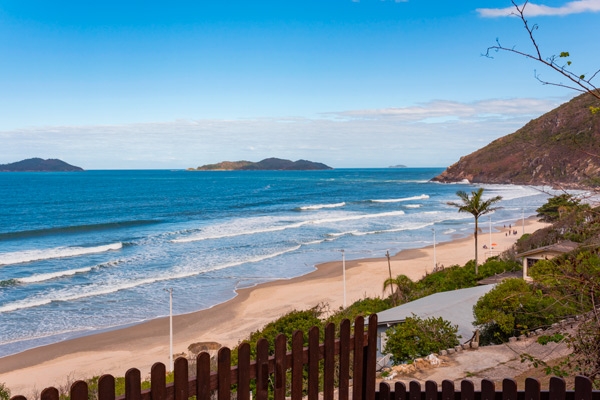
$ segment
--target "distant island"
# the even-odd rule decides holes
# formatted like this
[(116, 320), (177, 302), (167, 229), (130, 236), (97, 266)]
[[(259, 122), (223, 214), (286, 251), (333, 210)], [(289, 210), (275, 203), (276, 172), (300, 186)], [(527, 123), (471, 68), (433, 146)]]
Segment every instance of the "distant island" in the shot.
[(407, 166), (406, 165), (399, 164), (397, 165), (387, 167), (389, 168), (407, 168)]
[(82, 168), (71, 165), (59, 159), (50, 159), (33, 158), (7, 164), (0, 164), (0, 172), (69, 172), (84, 171)]
[(328, 170), (334, 169), (322, 163), (318, 163), (305, 160), (292, 161), (278, 158), (268, 158), (258, 162), (242, 161), (225, 161), (215, 164), (209, 164), (201, 166), (197, 168), (187, 168), (191, 171), (227, 171), (250, 170)]

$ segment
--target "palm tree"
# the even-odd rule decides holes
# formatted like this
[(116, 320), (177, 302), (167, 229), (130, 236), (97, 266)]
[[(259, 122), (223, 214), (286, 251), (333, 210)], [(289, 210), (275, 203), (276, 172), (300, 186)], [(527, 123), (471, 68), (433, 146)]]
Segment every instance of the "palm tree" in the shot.
[[(413, 288), (414, 284), (412, 280), (405, 275), (399, 275), (395, 278), (389, 278), (384, 281), (383, 288), (384, 293), (389, 286), (392, 293), (391, 294), (391, 298), (394, 306), (398, 305), (398, 303), (403, 303), (407, 301)], [(396, 286), (396, 290), (394, 292), (394, 286)]]
[(502, 207), (492, 207), (492, 205), (500, 201), (503, 197), (497, 196), (482, 201), (483, 188), (479, 188), (478, 190), (472, 191), (470, 196), (464, 191), (459, 191), (455, 194), (460, 198), (461, 202), (458, 203), (454, 202), (448, 202), (447, 204), (458, 208), (458, 212), (464, 212), (471, 213), (475, 219), (475, 228), (474, 232), (475, 246), (475, 273), (478, 274), (478, 218), (483, 215), (488, 214)]

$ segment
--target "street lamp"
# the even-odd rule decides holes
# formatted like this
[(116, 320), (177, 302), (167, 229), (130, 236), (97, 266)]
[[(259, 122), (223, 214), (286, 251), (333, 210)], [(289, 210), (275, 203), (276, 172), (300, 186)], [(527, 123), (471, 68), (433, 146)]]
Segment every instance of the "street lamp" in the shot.
[(432, 228), (433, 236), (433, 260), (434, 270), (432, 271), (436, 271), (437, 264), (436, 257), (436, 243), (435, 228)]
[(173, 302), (173, 290), (174, 289), (171, 288), (167, 289), (163, 289), (169, 293), (169, 304), (170, 308), (169, 319), (169, 325), (170, 331), (169, 335), (170, 339), (170, 354), (169, 352), (170, 371), (174, 371), (173, 350), (173, 311), (172, 313), (173, 307), (172, 308)]
[(341, 253), (342, 251), (342, 257), (343, 277), (343, 307), (346, 308), (346, 279), (345, 260), (345, 252), (342, 248)]

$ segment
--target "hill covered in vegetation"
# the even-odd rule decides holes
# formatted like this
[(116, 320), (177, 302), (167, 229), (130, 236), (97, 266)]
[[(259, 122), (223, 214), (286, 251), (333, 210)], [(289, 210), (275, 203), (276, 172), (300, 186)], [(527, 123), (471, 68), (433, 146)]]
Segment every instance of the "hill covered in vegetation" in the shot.
[(276, 158), (268, 158), (258, 162), (242, 161), (225, 161), (215, 164), (209, 164), (201, 166), (196, 169), (189, 169), (192, 170), (204, 171), (227, 170), (328, 170), (332, 168), (324, 164), (305, 160), (300, 160), (294, 161)]
[(79, 167), (71, 165), (59, 159), (50, 159), (32, 158), (12, 163), (0, 165), (0, 172), (64, 172), (83, 171), (83, 169)]
[(496, 140), (483, 148), (463, 157), (456, 163), (447, 168), (442, 174), (432, 179), (441, 182), (457, 182), (465, 180), (474, 183), (519, 184), (559, 186), (563, 187), (600, 186), (600, 112), (593, 113), (590, 108), (600, 106), (600, 101), (589, 94), (583, 94), (530, 122), (516, 132)]

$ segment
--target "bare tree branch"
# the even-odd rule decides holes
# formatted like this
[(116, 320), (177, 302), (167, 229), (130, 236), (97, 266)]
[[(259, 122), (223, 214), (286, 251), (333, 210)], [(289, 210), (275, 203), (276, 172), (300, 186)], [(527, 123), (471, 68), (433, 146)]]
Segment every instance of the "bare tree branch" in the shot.
[[(542, 80), (536, 71), (535, 76), (538, 81), (545, 85), (557, 86), (584, 93), (588, 93), (600, 100), (600, 90), (591, 82), (600, 72), (600, 68), (596, 71), (587, 79), (584, 74), (577, 74), (570, 70), (571, 62), (567, 58), (571, 55), (567, 52), (562, 52), (557, 56), (544, 57), (536, 40), (533, 32), (538, 29), (537, 23), (531, 26), (525, 16), (525, 9), (528, 3), (528, 0), (520, 7), (514, 0), (510, 0), (517, 12), (511, 14), (518, 17), (523, 23), (535, 51), (531, 53), (521, 51), (501, 45), (499, 39), (496, 40), (497, 45), (488, 47), (484, 56), (493, 58), (489, 52), (493, 51), (497, 52), (504, 51), (537, 61), (568, 79), (571, 83), (554, 82)], [(560, 58), (565, 59), (565, 63), (562, 65), (557, 62)]]

